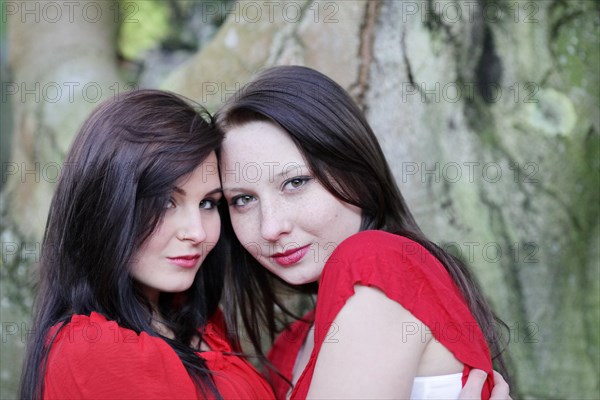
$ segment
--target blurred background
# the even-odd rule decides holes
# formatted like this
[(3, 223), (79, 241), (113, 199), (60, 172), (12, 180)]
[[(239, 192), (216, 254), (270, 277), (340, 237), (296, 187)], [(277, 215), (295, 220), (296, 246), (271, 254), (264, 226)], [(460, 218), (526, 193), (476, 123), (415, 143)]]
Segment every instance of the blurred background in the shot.
[(214, 111), (262, 67), (282, 64), (303, 64), (320, 70), (347, 88), (366, 114), (380, 140), (402, 190), (424, 231), (436, 242), (468, 262), (497, 314), (508, 324), (510, 332), (510, 367), (515, 381), (513, 398), (600, 398), (600, 226), (599, 222), (600, 160), (600, 3), (592, 0), (387, 0), (167, 1), (1, 1), (0, 38), (1, 95), (0, 290), (1, 334), (0, 399), (15, 398), (23, 350), (28, 333), (35, 329), (30, 320), (35, 274), (49, 203), (62, 169), (63, 158), (80, 124), (101, 101), (136, 88), (162, 88), (186, 95)]

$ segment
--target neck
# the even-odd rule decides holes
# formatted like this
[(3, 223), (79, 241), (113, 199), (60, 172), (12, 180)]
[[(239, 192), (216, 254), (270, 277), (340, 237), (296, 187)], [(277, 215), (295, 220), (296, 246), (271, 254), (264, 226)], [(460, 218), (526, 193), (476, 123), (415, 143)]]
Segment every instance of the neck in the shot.
[(152, 322), (152, 326), (157, 333), (168, 338), (173, 339), (175, 338), (173, 331), (167, 327), (163, 321), (162, 315), (156, 309), (153, 311)]

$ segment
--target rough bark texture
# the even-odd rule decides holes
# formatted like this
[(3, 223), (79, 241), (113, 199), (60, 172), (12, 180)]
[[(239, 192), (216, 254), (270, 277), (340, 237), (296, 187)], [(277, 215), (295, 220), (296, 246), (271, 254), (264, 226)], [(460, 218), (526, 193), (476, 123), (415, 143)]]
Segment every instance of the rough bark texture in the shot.
[[(228, 8), (229, 16), (215, 37), (195, 56), (164, 79), (162, 86), (188, 96), (215, 110), (260, 68), (278, 64), (304, 64), (321, 70), (347, 88), (364, 109), (383, 146), (403, 192), (426, 234), (470, 263), (484, 291), (511, 330), (511, 366), (518, 385), (518, 398), (599, 398), (600, 333), (599, 173), (600, 169), (599, 8), (595, 1), (501, 1), (489, 0), (283, 1), (273, 2), (241, 2)], [(115, 57), (115, 12), (110, 2), (93, 2), (102, 5), (104, 18), (91, 24), (76, 11), (74, 23), (47, 23), (13, 16), (9, 19), (11, 80), (30, 89), (40, 82), (39, 101), (21, 91), (12, 95), (14, 135), (12, 160), (19, 169), (10, 172), (2, 193), (2, 302), (2, 398), (12, 397), (25, 331), (31, 328), (16, 304), (31, 305), (27, 284), (39, 247), (55, 175), (48, 163), (60, 163), (78, 125), (97, 102), (82, 97), (82, 86), (97, 81), (105, 97), (125, 89), (117, 76)], [(42, 89), (54, 81), (64, 90), (58, 102), (53, 102), (52, 88)], [(69, 102), (67, 82), (79, 82)], [(23, 169), (40, 171), (22, 175)]]
[(512, 365), (520, 396), (546, 398), (598, 398), (599, 394), (599, 350), (600, 277), (598, 251), (599, 92), (598, 7), (594, 2), (565, 2), (359, 1), (329, 2), (303, 1), (301, 19), (285, 13), (285, 2), (271, 10), (263, 6), (260, 22), (242, 6), (228, 19), (212, 43), (166, 81), (164, 87), (179, 91), (215, 109), (257, 69), (270, 65), (294, 63), (309, 65), (333, 77), (355, 96), (379, 137), (403, 191), (424, 230), (438, 242), (470, 263), (486, 295), (510, 328)]
[(3, 78), (3, 105), (11, 101), (13, 121), (13, 141), (11, 161), (2, 165), (2, 179), (6, 181), (0, 198), (2, 221), (0, 228), (2, 245), (1, 272), (2, 361), (0, 378), (1, 398), (15, 398), (25, 340), (28, 331), (35, 328), (30, 325), (31, 285), (35, 264), (39, 259), (42, 236), (52, 194), (63, 164), (64, 157), (80, 124), (100, 101), (125, 89), (117, 74), (115, 45), (118, 21), (113, 2), (55, 2), (60, 9), (61, 19), (55, 8), (39, 2), (13, 2), (3, 4), (2, 17), (8, 17), (10, 79)]

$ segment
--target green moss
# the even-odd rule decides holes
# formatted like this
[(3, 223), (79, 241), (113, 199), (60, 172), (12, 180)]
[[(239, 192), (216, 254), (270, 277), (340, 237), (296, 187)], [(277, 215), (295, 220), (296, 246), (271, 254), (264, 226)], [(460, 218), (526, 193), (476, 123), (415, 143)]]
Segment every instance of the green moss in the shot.
[(591, 95), (599, 97), (600, 77), (597, 70), (600, 63), (600, 38), (597, 33), (600, 28), (600, 14), (594, 1), (574, 1), (567, 4), (560, 2), (552, 9), (553, 26), (551, 32), (551, 48), (562, 77), (566, 79), (567, 86), (583, 88)]
[(145, 51), (157, 46), (158, 44), (169, 36), (171, 30), (170, 17), (170, 9), (166, 1), (124, 0), (120, 0), (120, 12), (121, 22), (118, 43), (118, 47), (122, 55), (127, 59), (136, 59)]
[[(1, 42), (4, 41), (6, 34), (6, 23), (5, 19), (7, 19), (5, 14), (4, 16), (3, 14), (3, 18), (0, 18), (0, 42), (3, 48), (4, 46), (5, 45)], [(3, 10), (2, 12), (4, 13), (5, 11)]]
[(525, 104), (524, 109), (524, 117), (526, 126), (526, 130), (531, 130), (549, 135), (568, 135), (572, 133), (577, 120), (577, 115), (572, 101), (565, 95), (553, 89), (542, 89), (537, 93), (535, 101)]

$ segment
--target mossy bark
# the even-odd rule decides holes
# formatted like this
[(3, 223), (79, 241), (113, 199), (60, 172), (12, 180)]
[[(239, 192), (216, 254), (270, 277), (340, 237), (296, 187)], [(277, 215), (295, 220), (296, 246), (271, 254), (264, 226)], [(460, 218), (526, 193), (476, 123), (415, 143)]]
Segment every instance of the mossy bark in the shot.
[(275, 20), (269, 21), (265, 7), (261, 21), (250, 21), (242, 8), (228, 18), (215, 40), (190, 63), (172, 74), (164, 86), (184, 93), (215, 109), (258, 68), (277, 64), (298, 63), (314, 67), (333, 77), (351, 92), (364, 109), (383, 146), (403, 192), (425, 231), (437, 242), (468, 261), (491, 303), (511, 329), (510, 364), (515, 380), (516, 398), (598, 398), (600, 281), (598, 250), (599, 186), (599, 8), (593, 1), (425, 1), (353, 1), (335, 2), (333, 23), (326, 23), (324, 9), (317, 24), (312, 11), (325, 3), (304, 1), (302, 18), (296, 21), (278, 17), (286, 3), (274, 10)]
[(44, 2), (31, 2), (8, 2), (2, 6), (3, 18), (8, 17), (9, 79), (3, 78), (2, 107), (10, 101), (12, 118), (12, 148), (10, 160), (2, 164), (2, 179), (4, 183), (0, 197), (1, 222), (0, 226), (1, 246), (0, 268), (2, 335), (2, 362), (0, 376), (0, 398), (15, 398), (24, 346), (28, 333), (34, 329), (30, 321), (32, 298), (31, 284), (34, 280), (36, 264), (39, 260), (44, 227), (52, 195), (62, 169), (64, 157), (80, 124), (101, 101), (127, 89), (117, 74), (116, 38), (119, 16), (112, 1), (55, 2), (49, 5)]

